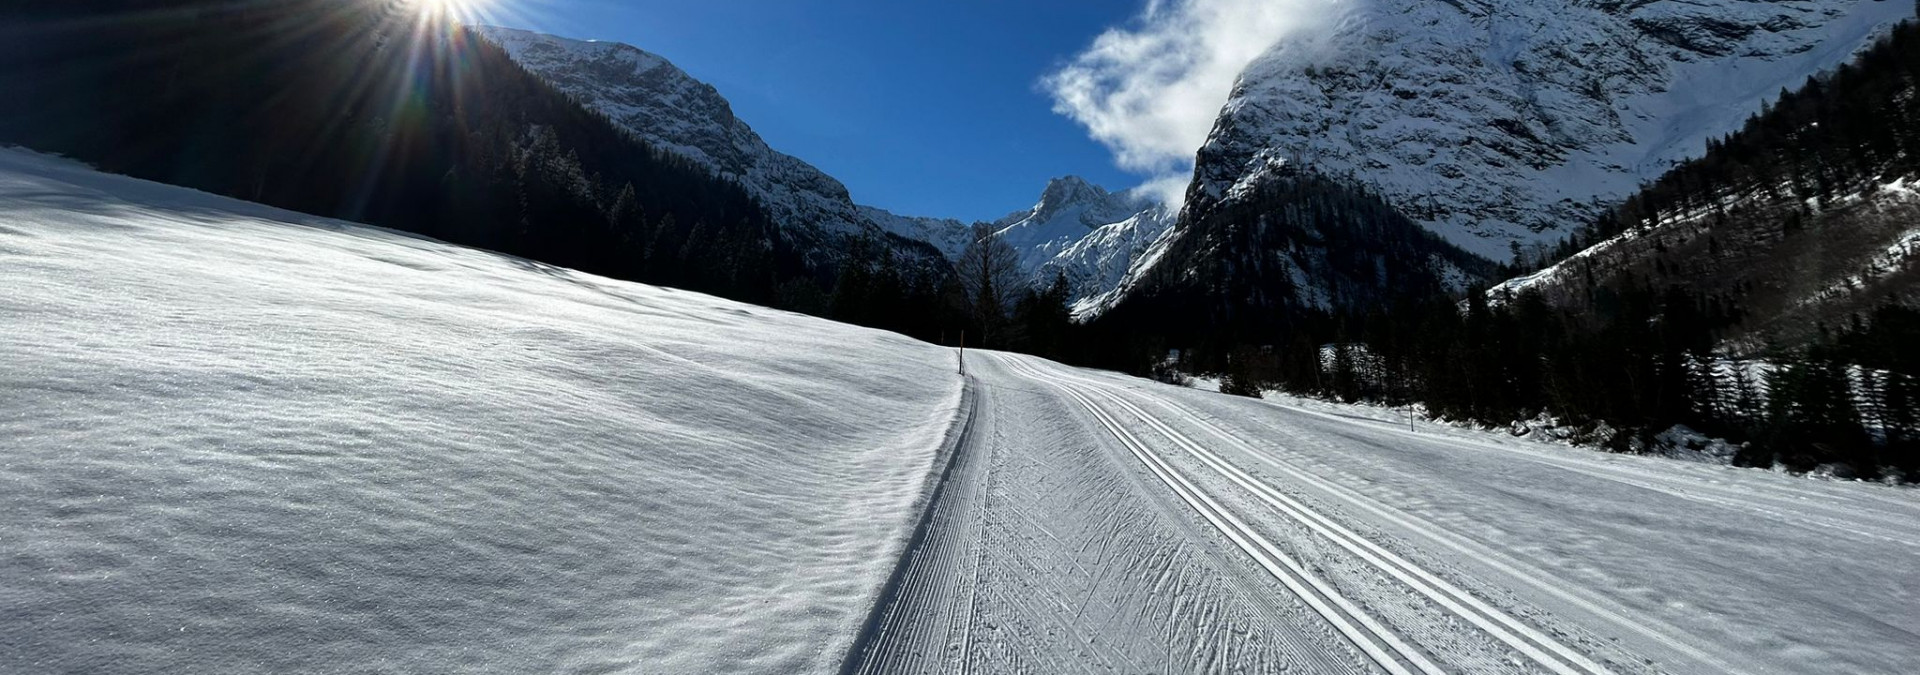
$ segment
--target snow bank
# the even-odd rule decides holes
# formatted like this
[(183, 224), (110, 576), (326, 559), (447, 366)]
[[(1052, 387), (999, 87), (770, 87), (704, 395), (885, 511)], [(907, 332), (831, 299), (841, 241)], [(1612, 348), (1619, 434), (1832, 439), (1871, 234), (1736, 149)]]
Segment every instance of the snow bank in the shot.
[(623, 283), (371, 228), (331, 222), (91, 171), (59, 160), (0, 149), (0, 543), (0, 672), (803, 672), (835, 668), (897, 557), (961, 394), (950, 353), (904, 338), (693, 294)]

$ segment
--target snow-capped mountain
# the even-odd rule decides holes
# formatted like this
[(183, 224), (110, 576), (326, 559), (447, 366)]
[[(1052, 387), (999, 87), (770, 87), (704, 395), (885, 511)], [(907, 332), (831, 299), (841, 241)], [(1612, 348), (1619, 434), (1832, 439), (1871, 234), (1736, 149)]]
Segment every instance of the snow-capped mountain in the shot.
[(1506, 260), (1511, 246), (1553, 241), (1682, 159), (1702, 153), (1706, 139), (1730, 132), (1782, 90), (1843, 62), (1886, 27), (1913, 14), (1912, 3), (1866, 0), (1367, 0), (1350, 3), (1313, 38), (1279, 44), (1244, 72), (1198, 160), (1189, 208), (1248, 194), (1281, 163), (1301, 163), (1323, 174), (1357, 181), (1426, 227), (1475, 254)]
[(956, 222), (898, 216), (877, 208), (857, 206), (842, 183), (801, 159), (773, 150), (747, 123), (734, 115), (730, 102), (712, 86), (697, 79), (658, 55), (621, 43), (576, 40), (511, 28), (481, 27), (474, 30), (506, 50), (514, 60), (561, 91), (649, 143), (682, 156), (742, 185), (763, 204), (776, 223), (806, 251), (813, 262), (830, 263), (844, 253), (846, 240), (867, 237), (883, 240), (890, 234), (933, 243), (945, 253), (955, 233), (965, 229)]
[(1022, 266), (1037, 284), (1050, 284), (1057, 274), (1065, 274), (1077, 303), (1111, 292), (1145, 252), (1171, 228), (1176, 212), (1136, 191), (1111, 192), (1074, 175), (1050, 180), (1039, 201), (1031, 208), (1013, 213), (992, 224), (996, 233), (1020, 253)]

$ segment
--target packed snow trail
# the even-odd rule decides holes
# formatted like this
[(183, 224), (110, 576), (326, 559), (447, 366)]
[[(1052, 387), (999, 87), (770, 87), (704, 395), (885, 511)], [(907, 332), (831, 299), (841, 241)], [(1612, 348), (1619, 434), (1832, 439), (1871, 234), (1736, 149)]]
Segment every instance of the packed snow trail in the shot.
[[(1306, 409), (1167, 386), (1010, 355), (970, 356), (986, 428), (1030, 431), (985, 433), (956, 451), (974, 469), (954, 477), (969, 497), (935, 504), (950, 517), (958, 550), (916, 549), (907, 561), (921, 570), (882, 631), (902, 631), (854, 662), (865, 672), (1271, 671), (1288, 664), (1310, 672), (1771, 673), (1899, 673), (1920, 657), (1920, 611), (1915, 608), (1920, 499), (1913, 490), (1831, 482), (1546, 446), (1467, 431), (1415, 432), (1349, 407)], [(1110, 586), (1079, 581), (1124, 566), (1100, 540), (1105, 527), (1128, 532), (1166, 531), (1197, 576)], [(1317, 642), (1281, 639), (1258, 661), (1221, 659), (1217, 635), (1262, 638), (1259, 627), (1222, 618), (1241, 615), (1278, 617), (1287, 636), (1317, 635)], [(1055, 611), (1096, 598), (1101, 605), (1144, 618), (1121, 627)], [(1097, 649), (1131, 659), (1040, 660), (1034, 657)], [(1091, 547), (1101, 554), (1082, 566), (1016, 564), (1012, 561), (1078, 559)], [(1002, 515), (1029, 513), (1044, 506), (1043, 537), (1032, 536), (1033, 523)], [(1235, 613), (1156, 611), (1179, 602), (1228, 609)], [(914, 600), (915, 595), (964, 598), (965, 609)], [(1122, 526), (1110, 521), (1130, 501), (1134, 516)], [(1046, 486), (1040, 494), (1005, 486), (1028, 483)]]

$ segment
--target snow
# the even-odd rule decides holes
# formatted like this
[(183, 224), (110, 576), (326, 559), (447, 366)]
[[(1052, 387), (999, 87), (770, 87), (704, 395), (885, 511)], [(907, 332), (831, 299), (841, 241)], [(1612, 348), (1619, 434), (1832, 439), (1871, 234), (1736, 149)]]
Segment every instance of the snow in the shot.
[(1798, 87), (1807, 76), (1837, 66), (1914, 9), (1906, 4), (1874, 0), (1654, 0), (1631, 3), (1519, 0), (1472, 2), (1376, 0), (1347, 3), (1330, 31), (1276, 46), (1244, 72), (1195, 168), (1202, 194), (1232, 200), (1289, 160), (1369, 185), (1412, 218), (1467, 250), (1499, 261), (1510, 257), (1509, 245), (1548, 245), (1679, 161), (1702, 153), (1706, 139), (1731, 132), (1786, 87)]
[(804, 242), (822, 244), (825, 250), (810, 251), (816, 260), (838, 260), (853, 240), (869, 237), (881, 241), (887, 232), (930, 243), (951, 258), (964, 244), (967, 228), (955, 220), (900, 216), (881, 209), (857, 205), (844, 184), (805, 161), (773, 149), (745, 122), (734, 115), (731, 104), (716, 88), (693, 77), (662, 57), (623, 43), (577, 40), (505, 27), (475, 27), (482, 36), (504, 48), (515, 61), (589, 109), (601, 113), (620, 128), (657, 147), (689, 159), (716, 175), (741, 185), (764, 206), (782, 229)]
[(1919, 656), (1920, 490), (1584, 450), (1417, 422), (1378, 408), (1227, 396), (1005, 354), (969, 352), (964, 387), (951, 352), (898, 337), (693, 294), (611, 281), (512, 258), (102, 174), (60, 160), (3, 150), (0, 157), (0, 539), (0, 672), (849, 672), (1778, 673), (1903, 673)]
[(499, 672), (817, 672), (837, 669), (898, 560), (962, 398), (951, 353), (900, 337), (688, 293), (612, 281), (523, 260), (103, 174), (57, 159), (2, 149), (0, 153), (0, 453), (0, 673)]
[(971, 354), (982, 399), (933, 514), (927, 542), (908, 557), (908, 578), (855, 666), (858, 672), (1120, 672), (1825, 673), (1903, 672), (1920, 654), (1912, 561), (1920, 554), (1920, 491), (1577, 449), (1422, 423), (1415, 432), (1390, 411), (1314, 402), (1239, 398), (1001, 354)]
[(1085, 320), (1102, 310), (1095, 299), (1113, 292), (1173, 225), (1179, 214), (1139, 189), (1112, 193), (1075, 175), (1052, 179), (1035, 206), (1011, 214), (992, 224), (997, 235), (1019, 253), (1022, 268), (1036, 286), (1044, 287), (1061, 274), (1067, 278), (1076, 315)]

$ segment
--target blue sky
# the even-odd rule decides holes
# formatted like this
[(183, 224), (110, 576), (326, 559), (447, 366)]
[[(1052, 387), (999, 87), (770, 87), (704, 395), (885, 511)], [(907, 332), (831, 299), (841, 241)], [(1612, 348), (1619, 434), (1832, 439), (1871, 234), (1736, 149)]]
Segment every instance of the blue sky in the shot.
[(1040, 84), (1044, 77), (1067, 64), (1110, 27), (1126, 25), (1144, 10), (1144, 0), (970, 0), (952, 3), (855, 0), (500, 0), (496, 22), (571, 37), (625, 42), (665, 56), (696, 77), (713, 84), (734, 103), (736, 113), (779, 150), (805, 159), (845, 182), (858, 201), (909, 214), (988, 220), (1031, 205), (1050, 177), (1075, 173), (1115, 190), (1140, 184), (1148, 172), (1120, 170), (1111, 152), (1074, 121), (1053, 111), (1053, 98)]

